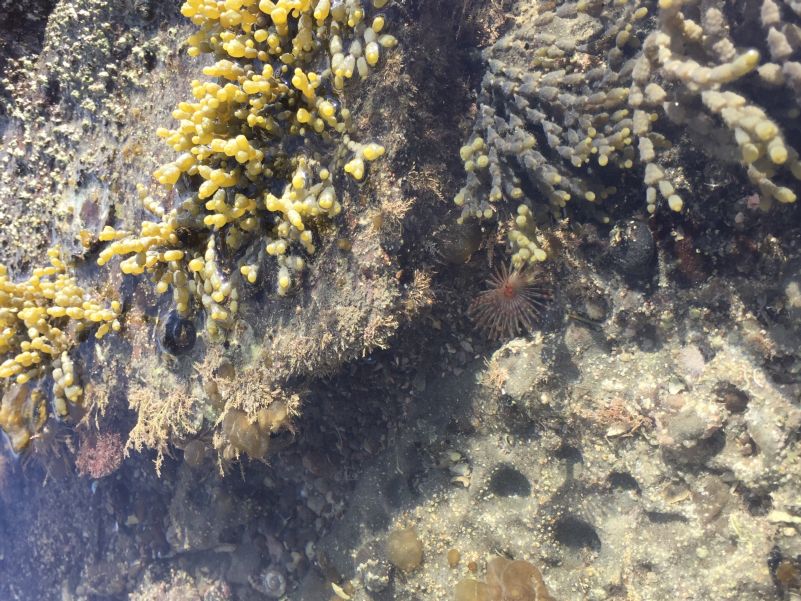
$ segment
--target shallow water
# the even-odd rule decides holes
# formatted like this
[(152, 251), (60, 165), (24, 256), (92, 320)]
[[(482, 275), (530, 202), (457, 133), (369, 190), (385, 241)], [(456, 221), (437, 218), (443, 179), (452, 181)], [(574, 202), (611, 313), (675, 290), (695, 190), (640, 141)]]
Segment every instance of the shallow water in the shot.
[[(801, 594), (799, 475), (801, 284), (798, 213), (801, 10), (791, 2), (594, 2), (359, 0), (308, 2), (256, 2), (62, 1), (3, 6), (0, 46), (0, 256), (10, 275), (0, 286), (0, 425), (0, 601), (25, 600), (533, 600), (794, 599)], [(53, 266), (75, 281), (38, 271), (54, 246)]]

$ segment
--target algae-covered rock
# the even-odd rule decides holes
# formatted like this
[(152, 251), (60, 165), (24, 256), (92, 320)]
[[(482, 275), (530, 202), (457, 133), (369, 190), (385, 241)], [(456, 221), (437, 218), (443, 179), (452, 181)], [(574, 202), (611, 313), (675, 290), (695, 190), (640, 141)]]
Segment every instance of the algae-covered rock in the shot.
[[(229, 408), (246, 412), (251, 421), (276, 398), (289, 398), (304, 390), (303, 382), (336, 371), (342, 363), (383, 347), (427, 293), (424, 285), (401, 286), (397, 250), (409, 241), (397, 226), (416, 201), (398, 185), (405, 170), (399, 159), (411, 118), (385, 118), (403, 111), (408, 99), (393, 93), (403, 62), (392, 58), (403, 21), (369, 3), (349, 1), (321, 12), (307, 2), (284, 18), (284, 2), (265, 12), (249, 1), (237, 7), (241, 18), (219, 20), (195, 2), (185, 2), (182, 17), (172, 8), (133, 2), (118, 7), (101, 0), (55, 4), (41, 46), (8, 68), (15, 83), (3, 100), (0, 196), (36, 200), (39, 209), (2, 213), (9, 222), (0, 232), (15, 239), (4, 246), (14, 274), (43, 255), (50, 243), (62, 242), (65, 254), (77, 255), (80, 283), (107, 296), (113, 288), (122, 291), (122, 335), (96, 351), (104, 356), (65, 385), (71, 402), (87, 386), (127, 396), (139, 418), (130, 440), (132, 447), (163, 450), (223, 421), (225, 402), (193, 392), (191, 363), (202, 365), (200, 388), (206, 389), (221, 365), (234, 361), (243, 376), (220, 384)], [(249, 44), (264, 44), (263, 54), (237, 51), (255, 18), (263, 26)], [(244, 82), (230, 83), (253, 70), (254, 61), (265, 62), (276, 76), (259, 73)], [(141, 279), (123, 285), (117, 272), (145, 274), (154, 281), (155, 292)], [(263, 458), (266, 447), (236, 444), (232, 446)], [(37, 78), (49, 81), (56, 93), (43, 99)], [(53, 223), (54, 241), (41, 236), (40, 222)], [(102, 315), (100, 331), (105, 334), (118, 314)], [(292, 48), (294, 67), (290, 70), (280, 45)], [(191, 104), (193, 80), (206, 77), (195, 91), (198, 103)], [(224, 433), (215, 446), (221, 454), (229, 444)], [(108, 394), (85, 401), (107, 405)], [(357, 132), (383, 143), (356, 141)], [(180, 44), (191, 34), (190, 57)], [(340, 66), (315, 72), (318, 62)], [(165, 149), (156, 132), (166, 135), (171, 149)], [(224, 119), (212, 118), (222, 102)], [(380, 81), (369, 74), (378, 69), (385, 72)], [(196, 344), (197, 333), (204, 328), (207, 334)], [(184, 126), (198, 121), (193, 134)], [(214, 64), (197, 56), (208, 52)], [(234, 104), (251, 112), (240, 115)], [(97, 260), (100, 271), (87, 267)], [(17, 169), (24, 177), (7, 176)], [(113, 367), (125, 363), (124, 374)]]

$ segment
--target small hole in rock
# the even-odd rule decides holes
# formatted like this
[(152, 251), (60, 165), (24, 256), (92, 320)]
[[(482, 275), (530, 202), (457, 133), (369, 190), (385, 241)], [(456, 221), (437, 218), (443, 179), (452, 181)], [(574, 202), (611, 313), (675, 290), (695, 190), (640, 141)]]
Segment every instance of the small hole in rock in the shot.
[(743, 492), (743, 497), (748, 509), (749, 513), (754, 516), (765, 516), (772, 508), (772, 501), (769, 495), (761, 495), (749, 490)]
[(492, 475), (490, 481), (490, 490), (496, 495), (504, 497), (515, 496), (529, 496), (531, 493), (531, 484), (526, 476), (511, 466), (501, 466)]
[(558, 521), (555, 527), (555, 537), (558, 542), (572, 549), (588, 548), (594, 550), (599, 550), (601, 547), (601, 541), (593, 527), (589, 523), (574, 517), (567, 517)]
[(613, 472), (608, 476), (609, 483), (613, 488), (636, 491), (637, 495), (641, 493), (641, 489), (634, 477), (627, 473), (623, 472)]
[(749, 402), (749, 398), (746, 393), (730, 383), (721, 383), (715, 391), (718, 397), (717, 400), (725, 406), (727, 410), (733, 413), (741, 413), (745, 411)]
[(44, 89), (44, 94), (47, 104), (52, 105), (57, 104), (61, 98), (60, 82), (55, 77), (51, 75), (48, 79)]
[(144, 52), (144, 66), (147, 71), (152, 71), (156, 65), (157, 61), (157, 57), (155, 53), (149, 49)]
[(555, 456), (560, 459), (564, 459), (569, 461), (571, 463), (583, 463), (583, 458), (581, 452), (578, 448), (568, 445), (563, 445), (556, 451)]
[(681, 522), (684, 523), (688, 520), (683, 516), (677, 513), (661, 512), (652, 511), (650, 512), (646, 512), (646, 515), (651, 522), (658, 524), (664, 524)]
[(658, 330), (653, 324), (645, 324), (640, 327), (636, 340), (639, 349), (645, 353), (657, 352), (662, 346)]

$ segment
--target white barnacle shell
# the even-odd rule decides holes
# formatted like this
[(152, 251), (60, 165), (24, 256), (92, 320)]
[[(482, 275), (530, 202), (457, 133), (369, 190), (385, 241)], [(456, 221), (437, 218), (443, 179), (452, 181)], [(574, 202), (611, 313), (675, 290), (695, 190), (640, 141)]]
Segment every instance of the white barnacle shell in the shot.
[(286, 593), (286, 577), (282, 570), (275, 566), (270, 566), (261, 574), (261, 585), (262, 591), (270, 598), (280, 598)]

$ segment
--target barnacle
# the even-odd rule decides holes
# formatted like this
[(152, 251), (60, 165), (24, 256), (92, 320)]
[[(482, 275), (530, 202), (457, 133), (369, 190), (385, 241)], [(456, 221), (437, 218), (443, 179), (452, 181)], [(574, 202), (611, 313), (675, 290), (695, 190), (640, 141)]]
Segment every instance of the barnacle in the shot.
[(165, 321), (162, 339), (162, 343), (165, 349), (170, 353), (174, 355), (179, 355), (190, 351), (194, 345), (196, 340), (196, 330), (194, 325), (191, 320), (181, 316), (176, 312), (172, 310)]
[(279, 599), (283, 597), (286, 591), (287, 585), (286, 575), (280, 567), (276, 566), (270, 566), (260, 574), (258, 578), (250, 580), (252, 586), (267, 597), (271, 599)]
[(265, 570), (261, 577), (261, 586), (260, 590), (266, 595), (272, 599), (281, 599), (286, 591), (286, 577), (281, 569), (276, 567), (270, 567)]

